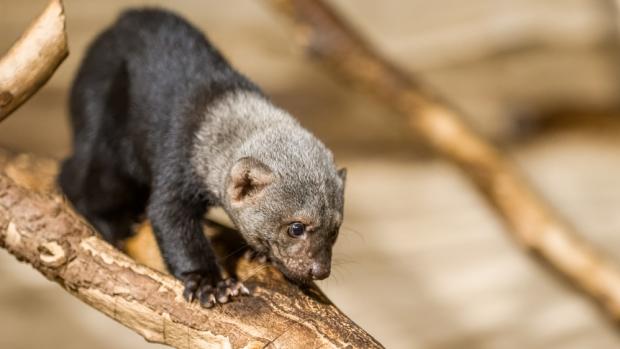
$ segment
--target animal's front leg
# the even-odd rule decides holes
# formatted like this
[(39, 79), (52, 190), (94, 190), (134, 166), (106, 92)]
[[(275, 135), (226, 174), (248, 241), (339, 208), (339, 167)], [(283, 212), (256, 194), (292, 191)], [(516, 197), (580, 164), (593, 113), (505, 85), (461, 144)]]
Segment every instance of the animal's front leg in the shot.
[(184, 297), (190, 302), (196, 299), (205, 307), (209, 308), (218, 303), (226, 303), (234, 296), (250, 294), (248, 289), (239, 282), (233, 279), (223, 279), (220, 267), (212, 247), (203, 230), (203, 216), (207, 207), (202, 203), (172, 195), (168, 192), (161, 193), (153, 192), (149, 206), (148, 213), (160, 250), (170, 272), (185, 284)]

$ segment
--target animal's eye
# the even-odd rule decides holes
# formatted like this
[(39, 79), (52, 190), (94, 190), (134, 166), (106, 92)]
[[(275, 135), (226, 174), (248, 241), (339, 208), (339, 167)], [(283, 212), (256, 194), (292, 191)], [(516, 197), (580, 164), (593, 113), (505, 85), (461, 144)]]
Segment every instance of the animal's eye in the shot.
[(290, 224), (288, 228), (288, 232), (291, 237), (299, 238), (300, 237), (304, 235), (306, 228), (306, 227), (303, 223), (297, 222), (293, 222), (295, 223)]

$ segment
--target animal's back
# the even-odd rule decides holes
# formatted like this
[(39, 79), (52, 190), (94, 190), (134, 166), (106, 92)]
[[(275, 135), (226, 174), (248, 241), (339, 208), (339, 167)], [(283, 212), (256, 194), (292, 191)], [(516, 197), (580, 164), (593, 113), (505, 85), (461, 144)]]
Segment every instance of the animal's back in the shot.
[(102, 152), (112, 154), (126, 169), (140, 177), (148, 177), (166, 146), (186, 151), (192, 146), (190, 136), (204, 112), (196, 109), (230, 90), (258, 90), (249, 81), (233, 70), (222, 56), (208, 41), (203, 34), (183, 19), (169, 12), (156, 9), (141, 9), (126, 11), (112, 27), (100, 35), (89, 49), (73, 87), (71, 99), (71, 109), (76, 139), (97, 134), (103, 139), (111, 140)]

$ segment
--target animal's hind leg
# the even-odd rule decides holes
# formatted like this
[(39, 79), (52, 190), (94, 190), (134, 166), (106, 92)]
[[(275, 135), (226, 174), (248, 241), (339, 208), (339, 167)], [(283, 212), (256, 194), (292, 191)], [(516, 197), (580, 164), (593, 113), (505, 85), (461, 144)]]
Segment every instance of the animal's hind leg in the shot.
[(132, 235), (132, 225), (143, 213), (147, 198), (147, 190), (129, 178), (121, 175), (112, 168), (92, 162), (88, 164), (80, 161), (75, 156), (64, 162), (61, 172), (60, 183), (64, 191), (79, 213), (83, 215), (106, 240), (117, 247), (122, 247), (122, 241)]
[(122, 56), (115, 46), (116, 40), (112, 31), (105, 31), (95, 42), (89, 51), (81, 67), (71, 91), (70, 107), (74, 138), (73, 155), (63, 163), (58, 183), (75, 207), (101, 234), (109, 242), (119, 246), (121, 241), (132, 234), (131, 225), (142, 212), (146, 203), (146, 190), (128, 175), (122, 166), (123, 149), (117, 145), (123, 141), (124, 136), (122, 132), (128, 111), (128, 75)]

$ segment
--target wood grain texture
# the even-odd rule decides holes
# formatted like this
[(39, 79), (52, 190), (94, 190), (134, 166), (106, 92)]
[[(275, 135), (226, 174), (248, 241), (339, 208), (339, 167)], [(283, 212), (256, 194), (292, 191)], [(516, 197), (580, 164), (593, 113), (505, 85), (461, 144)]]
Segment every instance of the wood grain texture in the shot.
[(462, 114), (438, 95), (385, 59), (330, 7), (321, 0), (271, 0), (267, 2), (295, 21), (299, 42), (307, 51), (308, 55), (326, 67), (334, 76), (341, 78), (362, 89), (392, 108), (405, 118), (413, 133), (449, 161), (462, 169), (464, 175), (468, 177), (502, 218), (508, 229), (524, 248), (539, 255), (563, 275), (603, 306), (613, 319), (620, 320), (620, 271), (602, 255), (581, 239), (571, 226), (534, 190), (513, 163), (503, 154), (464, 123)]

